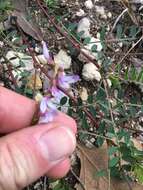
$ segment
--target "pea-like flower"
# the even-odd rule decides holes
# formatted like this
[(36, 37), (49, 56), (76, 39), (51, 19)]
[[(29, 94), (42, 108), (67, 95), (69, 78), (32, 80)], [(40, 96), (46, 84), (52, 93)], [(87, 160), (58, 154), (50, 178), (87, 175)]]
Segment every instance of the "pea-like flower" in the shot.
[(62, 72), (60, 71), (57, 76), (57, 77), (53, 82), (53, 84), (50, 90), (51, 93), (53, 97), (55, 97), (58, 102), (60, 102), (61, 98), (64, 97), (64, 93), (59, 89), (58, 90), (58, 86), (61, 87), (66, 90), (69, 90), (71, 86), (69, 85), (76, 83), (78, 80), (79, 82), (79, 76), (77, 75), (66, 75), (65, 72)]
[(44, 97), (41, 102), (40, 105), (40, 116), (39, 123), (47, 123), (53, 121), (53, 120), (55, 116), (58, 112), (56, 105), (57, 104), (59, 104), (61, 100), (65, 95), (59, 88), (60, 87), (66, 90), (70, 90), (72, 84), (77, 83), (75, 82), (79, 81), (79, 76), (77, 75), (66, 75), (63, 68), (61, 67), (57, 67), (57, 65), (54, 65), (54, 61), (52, 59), (48, 48), (46, 42), (42, 41), (43, 47), (43, 54), (46, 59), (47, 59), (48, 63), (53, 64), (53, 70), (47, 72), (50, 72), (48, 73), (52, 78), (53, 80), (48, 83), (47, 89), (47, 93), (49, 93), (49, 96)]
[(48, 62), (48, 63), (52, 63), (52, 58), (49, 51), (48, 47), (45, 41), (42, 42), (43, 48), (43, 54), (45, 58)]
[(63, 75), (65, 74), (61, 75), (58, 77), (58, 85), (63, 88), (65, 89), (69, 89), (71, 84), (73, 84), (79, 81), (80, 79), (78, 75)]
[(41, 102), (40, 105), (40, 116), (39, 123), (47, 123), (53, 121), (53, 120), (56, 115), (58, 111), (56, 107), (57, 106), (53, 104), (51, 98), (49, 97), (44, 97)]

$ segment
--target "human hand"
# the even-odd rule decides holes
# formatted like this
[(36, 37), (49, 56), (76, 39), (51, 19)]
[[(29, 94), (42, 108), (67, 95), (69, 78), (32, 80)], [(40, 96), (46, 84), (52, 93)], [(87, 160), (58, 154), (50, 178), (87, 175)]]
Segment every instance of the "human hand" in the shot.
[(0, 138), (0, 190), (18, 190), (28, 185), (43, 175), (47, 174), (50, 177), (56, 178), (60, 178), (66, 175), (69, 170), (70, 166), (70, 162), (69, 157), (75, 149), (76, 143), (75, 135), (76, 133), (76, 124), (74, 120), (68, 116), (64, 114), (59, 112), (59, 114), (55, 117), (54, 121), (48, 124), (29, 127), (34, 114), (37, 108), (36, 102), (25, 97), (15, 93), (0, 86), (0, 134), (8, 134)]

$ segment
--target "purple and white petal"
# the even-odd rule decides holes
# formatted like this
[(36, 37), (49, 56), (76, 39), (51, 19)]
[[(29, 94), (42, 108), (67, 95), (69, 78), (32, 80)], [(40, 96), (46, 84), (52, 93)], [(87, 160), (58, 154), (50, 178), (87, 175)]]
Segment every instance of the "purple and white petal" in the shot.
[(60, 79), (61, 82), (66, 82), (70, 84), (78, 82), (80, 78), (79, 77), (78, 75), (64, 75), (66, 76), (61, 76)]
[(59, 86), (65, 89), (69, 89), (70, 87), (69, 83), (68, 82), (64, 82), (60, 80), (58, 80), (58, 82)]
[(47, 99), (48, 98), (44, 97), (41, 102), (40, 105), (40, 111), (41, 113), (45, 113), (47, 109)]
[(54, 105), (53, 103), (50, 99), (47, 101), (47, 105), (49, 109), (53, 111), (57, 110), (55, 103)]
[(54, 85), (51, 89), (51, 92), (54, 97), (58, 100), (59, 100), (63, 97), (63, 93), (56, 87)]
[(56, 111), (47, 111), (44, 115), (40, 117), (39, 122), (39, 124), (44, 124), (45, 123), (52, 122), (53, 121), (55, 116), (56, 116), (58, 112)]
[(51, 59), (50, 56), (49, 50), (47, 46), (46, 42), (43, 41), (42, 43), (43, 45), (43, 54), (46, 59), (49, 60)]

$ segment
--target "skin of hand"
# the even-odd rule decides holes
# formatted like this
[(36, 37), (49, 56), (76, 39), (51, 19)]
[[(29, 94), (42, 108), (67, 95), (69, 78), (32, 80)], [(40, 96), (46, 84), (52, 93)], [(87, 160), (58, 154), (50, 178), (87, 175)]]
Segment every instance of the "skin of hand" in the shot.
[(73, 152), (76, 146), (76, 139), (75, 137), (77, 130), (76, 124), (74, 120), (68, 116), (60, 112), (58, 114), (55, 118), (53, 122), (47, 124), (32, 126), (30, 126), (33, 116), (37, 109), (37, 104), (36, 102), (0, 86), (0, 133), (2, 136), (0, 139), (0, 190), (17, 190), (21, 189), (30, 184), (40, 177), (46, 174), (50, 177), (55, 178), (61, 178), (66, 175), (70, 168), (70, 161), (69, 157)]

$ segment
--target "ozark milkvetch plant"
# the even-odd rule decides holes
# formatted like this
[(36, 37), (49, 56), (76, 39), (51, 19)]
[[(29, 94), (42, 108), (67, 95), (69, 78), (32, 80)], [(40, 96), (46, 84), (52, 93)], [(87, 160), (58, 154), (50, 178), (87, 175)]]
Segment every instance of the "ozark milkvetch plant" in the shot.
[[(43, 54), (47, 61), (51, 69), (48, 74), (53, 77), (52, 78), (52, 79), (47, 87), (46, 94), (47, 94), (46, 96), (42, 98), (40, 105), (40, 116), (39, 123), (46, 123), (51, 122), (54, 118), (58, 111), (55, 103), (60, 103), (61, 99), (65, 96), (63, 92), (59, 89), (58, 90), (58, 86), (70, 91), (70, 85), (79, 81), (79, 76), (77, 75), (67, 75), (62, 67), (57, 65), (52, 58), (52, 57), (46, 44), (47, 43), (43, 41), (42, 43), (43, 47)], [(54, 100), (54, 104), (53, 102)]]

